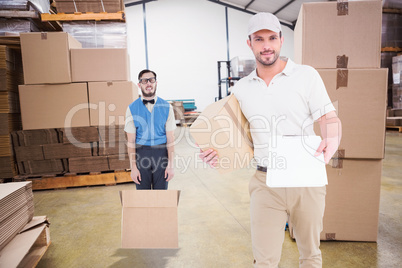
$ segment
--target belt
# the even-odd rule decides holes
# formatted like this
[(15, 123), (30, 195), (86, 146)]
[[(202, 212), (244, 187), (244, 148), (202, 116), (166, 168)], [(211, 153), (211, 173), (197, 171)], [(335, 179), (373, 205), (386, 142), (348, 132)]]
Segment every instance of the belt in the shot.
[(267, 167), (257, 165), (257, 169), (258, 171), (267, 172)]

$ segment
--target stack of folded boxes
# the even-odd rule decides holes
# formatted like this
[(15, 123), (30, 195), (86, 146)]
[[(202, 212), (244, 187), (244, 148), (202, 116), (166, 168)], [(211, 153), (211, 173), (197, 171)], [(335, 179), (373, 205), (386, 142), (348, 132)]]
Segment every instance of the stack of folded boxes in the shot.
[(128, 160), (124, 152), (125, 140), (123, 128), (126, 107), (138, 97), (138, 90), (129, 79), (128, 57), (126, 49), (116, 48), (107, 48), (84, 49), (79, 42), (67, 33), (58, 33), (29, 33), (21, 34), (21, 45), (25, 84), (19, 86), (20, 103), (23, 131), (13, 133), (14, 145), (20, 174), (64, 173), (69, 172), (75, 173), (94, 172), (129, 168)]
[(21, 119), (18, 95), (18, 85), (23, 82), (22, 67), (21, 52), (19, 48), (2, 45), (0, 47), (0, 179), (4, 178), (9, 179), (16, 175), (16, 172), (13, 153), (12, 151), (10, 133), (13, 131), (21, 129)]
[[(342, 123), (343, 137), (337, 153), (332, 160), (331, 165), (327, 165), (328, 181), (324, 222), (324, 228), (321, 236), (321, 240), (377, 241), (382, 163), (384, 156), (386, 109), (387, 105), (387, 85), (388, 69), (380, 69), (382, 7), (381, 1), (365, 1), (321, 3), (303, 3), (295, 29), (295, 62), (312, 66), (317, 69), (323, 80), (329, 95), (337, 110), (338, 115)], [(316, 134), (320, 133), (319, 127), (315, 125)]]
[(5, 183), (0, 185), (0, 251), (23, 229), (26, 224), (32, 220), (34, 213), (34, 208), (32, 188), (32, 182), (19, 182), (17, 183)]

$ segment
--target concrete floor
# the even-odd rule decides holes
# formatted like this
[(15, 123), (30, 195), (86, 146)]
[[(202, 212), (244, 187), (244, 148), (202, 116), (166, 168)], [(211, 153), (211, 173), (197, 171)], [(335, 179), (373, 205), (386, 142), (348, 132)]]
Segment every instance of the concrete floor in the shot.
[[(35, 215), (47, 215), (50, 222), (50, 236), (52, 243), (37, 267), (55, 267), (59, 268), (82, 267), (170, 267), (174, 268), (183, 267), (199, 268), (209, 267), (252, 267), (253, 257), (251, 247), (249, 209), (248, 180), (255, 170), (245, 169), (228, 175), (219, 175), (216, 171), (194, 162), (194, 156), (198, 150), (187, 145), (188, 131), (184, 128), (178, 128), (176, 133), (180, 140), (176, 148), (176, 154), (186, 160), (192, 159), (190, 167), (186, 169), (183, 165), (176, 169), (176, 175), (168, 188), (182, 190), (179, 205), (179, 249), (120, 249), (121, 207), (118, 191), (125, 189), (134, 189), (134, 183), (127, 183), (114, 186), (102, 186), (40, 191), (34, 191)], [(402, 258), (402, 135), (396, 132), (387, 132), (386, 141), (386, 155), (384, 163), (381, 192), (379, 235), (378, 243), (346, 242), (322, 242), (321, 247), (323, 255), (323, 267), (388, 267), (401, 267)], [(298, 251), (295, 243), (286, 232), (280, 268), (298, 267)]]

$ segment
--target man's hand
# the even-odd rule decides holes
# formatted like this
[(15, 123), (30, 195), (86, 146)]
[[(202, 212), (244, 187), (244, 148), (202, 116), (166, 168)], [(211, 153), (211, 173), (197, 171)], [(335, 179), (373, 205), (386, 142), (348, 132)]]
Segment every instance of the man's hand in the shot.
[(217, 165), (218, 161), (218, 156), (216, 151), (212, 149), (208, 149), (204, 151), (203, 152), (200, 148), (200, 155), (199, 155), (202, 160), (206, 163), (210, 165), (211, 167), (215, 167)]
[(326, 164), (328, 164), (330, 160), (337, 150), (339, 145), (339, 137), (332, 137), (330, 138), (326, 138), (322, 140), (315, 154), (315, 156), (319, 156), (322, 152), (324, 155), (324, 160)]
[(172, 178), (173, 180), (174, 174), (174, 168), (172, 167), (167, 167), (165, 170), (165, 176), (164, 176), (167, 182), (169, 182)]
[(141, 179), (141, 175), (137, 167), (135, 167), (131, 169), (131, 178), (135, 183), (136, 184), (140, 184)]
[(317, 156), (324, 152), (324, 160), (327, 165), (330, 160), (337, 150), (339, 146), (341, 140), (342, 134), (342, 127), (341, 122), (337, 115), (335, 111), (331, 111), (318, 119), (319, 125), (320, 125), (321, 135), (323, 139), (320, 144), (315, 154)]

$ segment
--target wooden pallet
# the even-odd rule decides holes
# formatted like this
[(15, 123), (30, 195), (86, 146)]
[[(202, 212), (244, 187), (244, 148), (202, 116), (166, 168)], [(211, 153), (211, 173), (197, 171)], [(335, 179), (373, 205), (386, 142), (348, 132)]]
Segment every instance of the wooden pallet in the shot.
[(401, 52), (402, 50), (402, 48), (396, 47), (383, 47), (382, 49), (381, 47), (381, 52)]
[(51, 242), (50, 239), (49, 225), (46, 216), (35, 216), (24, 228), (21, 232), (16, 235), (0, 252), (0, 263), (5, 267), (36, 267), (40, 260), (47, 250)]
[(387, 129), (395, 129), (399, 131), (399, 133), (402, 133), (402, 126), (386, 126)]
[(87, 186), (106, 185), (106, 186), (115, 185), (119, 183), (133, 182), (130, 175), (130, 171), (114, 171), (116, 172), (102, 173), (93, 173), (81, 175), (79, 174), (73, 174), (69, 173), (61, 175), (47, 175), (39, 177), (18, 176), (13, 179), (15, 181), (32, 181), (32, 189), (35, 190), (62, 189)]
[(110, 13), (104, 12), (98, 13), (88, 12), (84, 13), (78, 12), (69, 14), (63, 13), (52, 14), (46, 13), (42, 13), (41, 16), (41, 20), (44, 21), (76, 21), (93, 20), (97, 21), (106, 20), (110, 20), (125, 21), (125, 13), (122, 11), (115, 13)]

